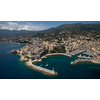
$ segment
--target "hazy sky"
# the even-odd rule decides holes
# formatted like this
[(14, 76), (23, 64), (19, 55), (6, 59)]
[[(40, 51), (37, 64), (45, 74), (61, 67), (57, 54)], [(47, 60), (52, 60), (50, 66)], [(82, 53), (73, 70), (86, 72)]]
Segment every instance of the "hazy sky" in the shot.
[(0, 21), (0, 29), (4, 29), (15, 30), (42, 30), (47, 29), (52, 27), (56, 27), (63, 24), (68, 24), (81, 23), (85, 24), (90, 23), (100, 23), (100, 21)]

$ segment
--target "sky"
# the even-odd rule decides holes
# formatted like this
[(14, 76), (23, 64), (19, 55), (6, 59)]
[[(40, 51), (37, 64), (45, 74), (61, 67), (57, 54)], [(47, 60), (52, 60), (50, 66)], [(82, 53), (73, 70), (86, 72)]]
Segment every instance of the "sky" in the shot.
[(71, 24), (80, 23), (85, 24), (96, 23), (100, 23), (100, 21), (0, 21), (0, 29), (16, 30), (36, 30), (34, 31), (40, 30), (44, 30), (49, 28), (56, 27), (63, 24)]

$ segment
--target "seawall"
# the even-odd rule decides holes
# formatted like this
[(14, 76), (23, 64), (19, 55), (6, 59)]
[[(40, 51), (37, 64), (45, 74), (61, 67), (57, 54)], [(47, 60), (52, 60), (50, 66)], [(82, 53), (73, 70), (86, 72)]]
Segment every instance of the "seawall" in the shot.
[(31, 62), (41, 62), (43, 58), (47, 58), (47, 56), (54, 55), (64, 55), (70, 57), (71, 57), (71, 55), (63, 53), (50, 53), (52, 54), (47, 54), (43, 56), (39, 59), (36, 59)]
[(79, 60), (71, 62), (71, 65), (77, 64), (79, 62), (89, 62), (97, 64), (100, 64), (100, 61), (92, 60), (82, 59), (84, 60)]
[(53, 76), (57, 76), (58, 74), (58, 73), (48, 69), (40, 67), (41, 66), (37, 66), (33, 64), (32, 65), (32, 61), (28, 61), (24, 63), (26, 64), (26, 65), (34, 70), (41, 72), (46, 75)]

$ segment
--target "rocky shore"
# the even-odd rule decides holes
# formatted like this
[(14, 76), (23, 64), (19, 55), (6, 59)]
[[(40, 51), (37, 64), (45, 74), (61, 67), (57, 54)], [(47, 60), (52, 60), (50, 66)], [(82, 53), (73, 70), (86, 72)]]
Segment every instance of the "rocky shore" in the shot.
[(14, 49), (9, 52), (10, 53), (17, 53), (17, 56), (20, 56), (20, 61), (28, 61), (24, 63), (26, 64), (26, 65), (34, 70), (41, 72), (46, 75), (53, 76), (57, 76), (59, 74), (55, 71), (44, 68), (40, 67), (41, 66), (37, 66), (31, 63), (37, 61), (42, 61), (43, 58), (46, 58), (46, 56), (41, 57), (41, 59), (37, 60), (39, 59), (35, 60), (31, 61), (31, 60), (27, 58), (22, 55), (21, 51)]
[(9, 52), (10, 53), (17, 53), (16, 49), (14, 49)]
[(19, 50), (14, 49), (9, 52), (10, 53), (17, 53), (17, 56), (20, 56), (20, 61), (28, 61), (29, 59), (25, 57), (21, 54)]

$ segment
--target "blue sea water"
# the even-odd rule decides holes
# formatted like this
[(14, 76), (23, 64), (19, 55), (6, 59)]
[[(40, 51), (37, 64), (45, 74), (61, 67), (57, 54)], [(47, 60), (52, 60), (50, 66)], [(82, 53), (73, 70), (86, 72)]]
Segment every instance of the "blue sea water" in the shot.
[[(39, 66), (40, 65), (42, 64), (42, 67), (44, 67), (48, 69), (50, 69), (52, 70), (54, 66), (55, 71), (59, 72), (58, 73), (58, 76), (47, 76), (39, 72), (33, 70), (25, 65), (24, 62), (19, 61), (20, 57), (15, 54), (11, 53), (8, 52), (12, 50), (13, 49), (18, 49), (23, 47), (25, 45), (13, 43), (0, 43), (0, 79), (100, 79), (100, 65), (98, 64), (88, 63), (90, 62), (83, 63), (79, 63), (75, 65), (70, 65), (70, 62), (76, 59), (77, 58), (76, 56), (70, 57), (65, 56), (61, 55), (48, 56), (48, 57), (43, 59), (42, 62), (35, 62), (34, 64)], [(44, 65), (48, 64), (48, 66), (47, 67)]]

